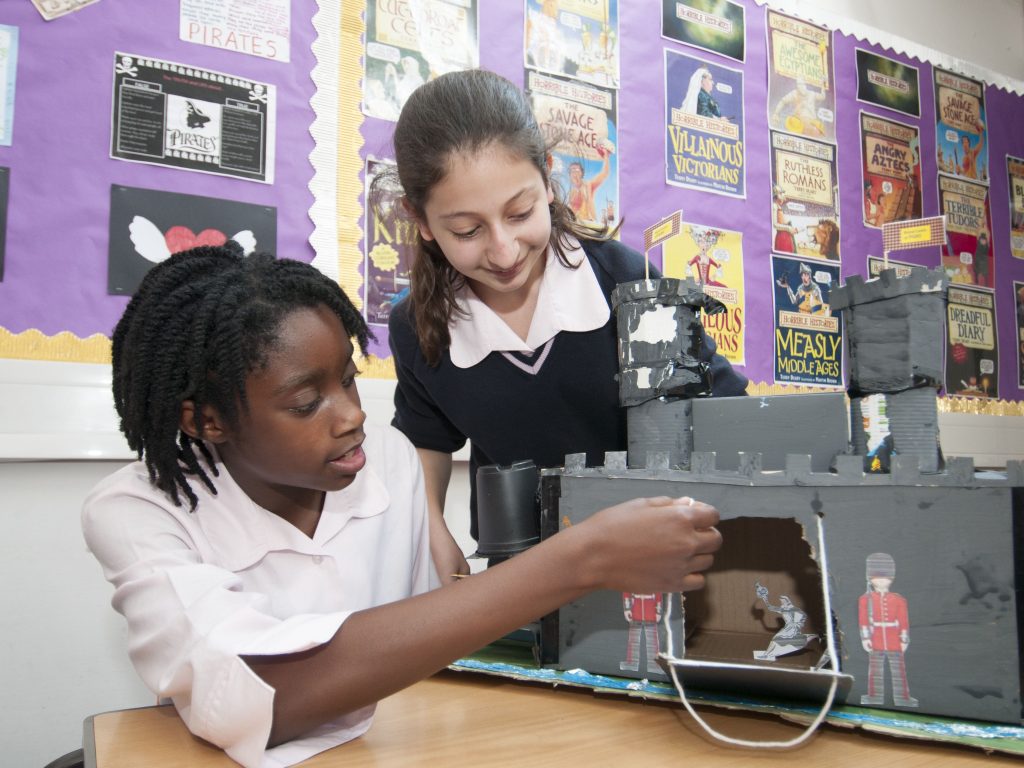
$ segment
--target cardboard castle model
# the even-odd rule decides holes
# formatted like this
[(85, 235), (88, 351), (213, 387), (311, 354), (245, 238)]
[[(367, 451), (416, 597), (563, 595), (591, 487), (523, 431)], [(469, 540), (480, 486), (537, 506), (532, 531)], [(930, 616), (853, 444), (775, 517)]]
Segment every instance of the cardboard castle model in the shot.
[[(708, 398), (707, 372), (695, 353), (702, 337), (698, 310), (714, 311), (697, 283), (666, 278), (623, 285), (613, 294), (620, 339), (620, 400), (628, 410), (628, 451), (608, 454), (603, 467), (585, 467), (585, 454), (566, 456), (565, 467), (541, 471), (540, 536), (549, 536), (609, 505), (639, 496), (692, 496), (719, 508), (724, 545), (702, 591), (680, 596), (594, 593), (543, 619), (538, 650), (544, 666), (625, 677), (666, 679), (659, 652), (686, 659), (678, 671), (687, 688), (824, 700), (826, 686), (815, 672), (826, 667), (842, 673), (837, 702), (1004, 723), (1021, 724), (1021, 641), (1017, 588), (1024, 574), (1024, 547), (1014, 547), (1024, 520), (1024, 465), (1012, 461), (1004, 472), (976, 472), (971, 459), (943, 457), (938, 442), (936, 400), (942, 366), (946, 279), (941, 271), (918, 268), (901, 280), (889, 269), (873, 282), (854, 277), (832, 292), (832, 308), (843, 310), (850, 365), (849, 400), (842, 392), (764, 397)], [(668, 649), (662, 618), (670, 603), (676, 646)], [(830, 621), (836, 640), (838, 670), (825, 652)]]

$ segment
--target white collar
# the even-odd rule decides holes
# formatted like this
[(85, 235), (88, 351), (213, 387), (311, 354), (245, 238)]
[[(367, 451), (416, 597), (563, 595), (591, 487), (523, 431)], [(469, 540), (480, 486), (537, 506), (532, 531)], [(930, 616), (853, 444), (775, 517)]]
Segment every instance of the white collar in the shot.
[(468, 368), (478, 363), (493, 351), (532, 353), (561, 331), (586, 332), (602, 327), (610, 317), (609, 306), (588, 258), (577, 242), (566, 254), (568, 262), (581, 265), (575, 269), (565, 267), (549, 247), (535, 310), (526, 341), (522, 340), (506, 323), (477, 296), (467, 283), (456, 292), (456, 305), (463, 314), (457, 312), (449, 326), (451, 360), (456, 367)]

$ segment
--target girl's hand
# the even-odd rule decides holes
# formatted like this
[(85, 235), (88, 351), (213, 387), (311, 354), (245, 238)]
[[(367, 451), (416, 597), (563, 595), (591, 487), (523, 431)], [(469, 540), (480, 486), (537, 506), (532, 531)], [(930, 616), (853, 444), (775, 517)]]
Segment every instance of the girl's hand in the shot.
[(583, 563), (585, 579), (590, 573), (596, 589), (612, 589), (626, 592), (649, 593), (701, 589), (705, 582), (703, 572), (711, 567), (714, 553), (721, 547), (722, 536), (714, 526), (719, 522), (719, 512), (713, 507), (687, 497), (676, 499), (658, 497), (637, 499), (602, 510), (577, 527), (588, 536)]
[(468, 575), (471, 571), (468, 563), (457, 543), (442, 519), (436, 519), (432, 517), (430, 524), (430, 544), (432, 558), (442, 585), (453, 583), (459, 580), (460, 576)]

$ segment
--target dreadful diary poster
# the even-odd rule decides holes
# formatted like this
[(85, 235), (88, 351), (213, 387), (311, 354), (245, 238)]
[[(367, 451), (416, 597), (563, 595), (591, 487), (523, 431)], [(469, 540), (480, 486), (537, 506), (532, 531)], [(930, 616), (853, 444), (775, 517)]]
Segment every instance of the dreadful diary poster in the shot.
[(959, 286), (950, 286), (948, 293), (947, 317), (948, 321), (945, 388), (948, 394), (972, 397), (998, 399), (998, 353), (994, 295), (990, 292)]

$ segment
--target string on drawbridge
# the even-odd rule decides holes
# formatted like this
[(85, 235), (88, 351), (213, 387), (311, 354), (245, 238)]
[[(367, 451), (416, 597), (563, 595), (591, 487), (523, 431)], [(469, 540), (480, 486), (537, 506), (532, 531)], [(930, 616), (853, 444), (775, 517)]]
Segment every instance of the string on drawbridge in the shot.
[(836, 661), (838, 657), (835, 645), (830, 597), (827, 580), (828, 571), (825, 544), (823, 519), (818, 517), (818, 545), (826, 625), (825, 634), (832, 679), (826, 700), (817, 716), (799, 736), (786, 741), (752, 741), (731, 737), (716, 730), (697, 713), (689, 701), (679, 678), (676, 665), (670, 662), (681, 661), (685, 653), (685, 595), (680, 593), (682, 639), (680, 657), (674, 656), (674, 643), (670, 620), (672, 601), (670, 594), (663, 619), (665, 625), (668, 654), (662, 654), (669, 662), (670, 675), (682, 702), (689, 713), (708, 734), (724, 743), (747, 748), (781, 749), (797, 746), (805, 741), (816, 731), (827, 715), (834, 701), (839, 681), (839, 674)]

